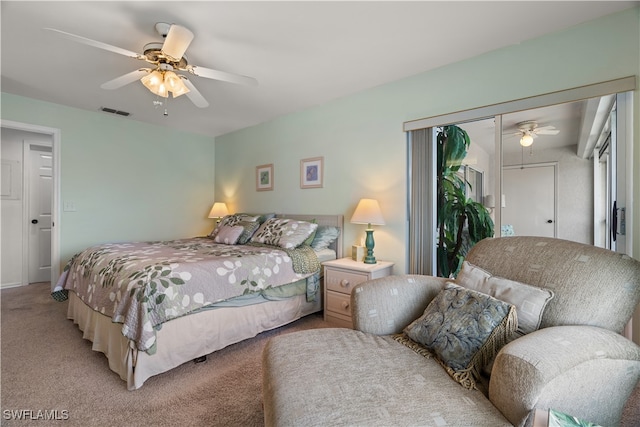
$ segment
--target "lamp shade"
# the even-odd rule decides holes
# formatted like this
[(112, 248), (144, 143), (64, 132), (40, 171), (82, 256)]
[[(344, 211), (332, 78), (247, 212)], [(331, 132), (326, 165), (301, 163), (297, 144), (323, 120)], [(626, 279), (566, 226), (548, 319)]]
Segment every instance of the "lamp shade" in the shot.
[(185, 85), (181, 78), (177, 74), (172, 71), (166, 71), (165, 74), (164, 81), (168, 91), (172, 93), (174, 98), (187, 93), (190, 91)]
[(351, 219), (351, 223), (360, 224), (385, 225), (385, 222), (380, 209), (378, 201), (374, 199), (361, 199), (358, 204)]
[(160, 70), (155, 70), (140, 79), (140, 80), (145, 87), (158, 96), (167, 98), (168, 92), (166, 87), (164, 83), (164, 75)]
[(223, 202), (215, 202), (208, 216), (210, 218), (221, 218), (229, 214), (226, 204)]

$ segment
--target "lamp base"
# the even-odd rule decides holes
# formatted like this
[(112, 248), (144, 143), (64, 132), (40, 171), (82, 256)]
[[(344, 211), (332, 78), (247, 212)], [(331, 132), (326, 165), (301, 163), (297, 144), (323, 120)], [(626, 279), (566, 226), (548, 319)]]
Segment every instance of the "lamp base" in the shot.
[(365, 230), (366, 234), (365, 245), (367, 250), (367, 254), (364, 259), (364, 264), (376, 264), (377, 262), (373, 254), (374, 242), (373, 233), (373, 229), (370, 228)]

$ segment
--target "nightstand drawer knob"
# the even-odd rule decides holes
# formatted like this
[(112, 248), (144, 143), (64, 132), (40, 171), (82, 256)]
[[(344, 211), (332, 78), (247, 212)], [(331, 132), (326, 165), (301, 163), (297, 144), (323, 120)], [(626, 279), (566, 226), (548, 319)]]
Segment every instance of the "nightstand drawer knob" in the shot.
[(346, 301), (342, 301), (341, 306), (342, 304), (342, 308), (346, 310), (347, 308), (348, 310), (350, 303)]
[(341, 279), (340, 285), (343, 287), (347, 287), (351, 284), (350, 283), (348, 279), (343, 279), (342, 281)]

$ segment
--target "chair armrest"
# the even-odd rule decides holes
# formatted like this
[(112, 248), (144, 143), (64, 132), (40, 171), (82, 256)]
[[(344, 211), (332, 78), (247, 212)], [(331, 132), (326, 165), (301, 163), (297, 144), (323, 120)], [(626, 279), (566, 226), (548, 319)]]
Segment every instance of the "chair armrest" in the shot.
[(357, 285), (351, 293), (352, 318), (355, 329), (377, 335), (387, 335), (401, 332), (403, 328), (421, 315), (429, 303), (442, 289), (447, 280), (443, 278), (421, 275), (396, 275), (371, 280)]
[(541, 329), (517, 339), (501, 349), (494, 362), (489, 385), (489, 398), (508, 420), (516, 426), (531, 425), (534, 409), (554, 409), (600, 425), (619, 425), (623, 407), (640, 377), (640, 347), (622, 336), (606, 329), (590, 326), (558, 326)]

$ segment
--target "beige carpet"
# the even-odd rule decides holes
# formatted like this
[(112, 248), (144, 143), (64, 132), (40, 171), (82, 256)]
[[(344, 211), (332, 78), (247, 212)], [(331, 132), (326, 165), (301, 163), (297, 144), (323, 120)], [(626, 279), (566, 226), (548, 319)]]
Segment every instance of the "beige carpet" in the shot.
[[(90, 344), (72, 321), (66, 319), (67, 304), (54, 301), (49, 295), (49, 283), (2, 290), (1, 295), (1, 357), (0, 398), (2, 426), (46, 426), (50, 425), (73, 426), (263, 426), (263, 416), (261, 386), (261, 352), (269, 337), (293, 331), (328, 326), (318, 314), (308, 316), (290, 325), (264, 333), (255, 338), (228, 347), (209, 356), (205, 362), (196, 364), (189, 362), (169, 372), (150, 378), (140, 390), (128, 391), (125, 382), (109, 369), (106, 357), (101, 353), (92, 351)], [(57, 411), (61, 418), (67, 410), (69, 419), (55, 422), (6, 420), (6, 410), (32, 410), (35, 418), (38, 411)]]
[[(74, 323), (66, 318), (67, 303), (55, 302), (49, 295), (49, 283), (1, 290), (1, 332), (0, 421), (2, 426), (226, 426), (263, 426), (263, 415), (261, 389), (261, 352), (267, 340), (274, 335), (300, 330), (328, 326), (319, 314), (308, 316), (290, 325), (264, 333), (255, 338), (234, 345), (208, 356), (206, 362), (197, 364), (189, 362), (171, 371), (151, 378), (137, 391), (127, 391), (125, 382), (110, 370), (105, 356), (93, 351)], [(57, 411), (61, 418), (67, 410), (69, 420), (51, 421), (18, 421), (6, 419), (6, 411), (30, 410), (35, 418), (39, 411)], [(622, 427), (640, 426), (640, 386), (628, 404), (623, 419)]]

